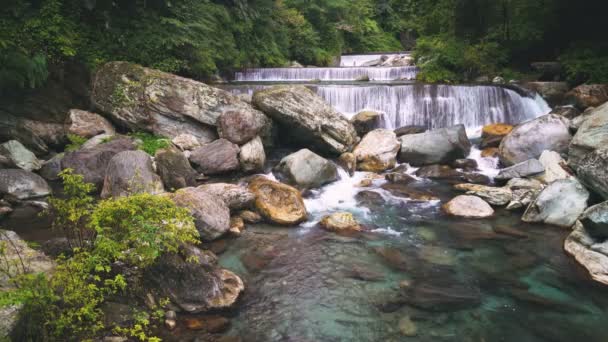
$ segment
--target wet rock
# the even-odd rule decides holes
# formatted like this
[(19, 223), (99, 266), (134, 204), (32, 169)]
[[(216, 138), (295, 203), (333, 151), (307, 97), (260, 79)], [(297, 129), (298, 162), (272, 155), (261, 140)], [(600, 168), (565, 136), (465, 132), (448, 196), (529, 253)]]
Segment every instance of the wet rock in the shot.
[(219, 116), (217, 123), (219, 136), (229, 141), (238, 145), (241, 145), (255, 138), (265, 125), (266, 121), (257, 116), (251, 111), (226, 111)]
[(450, 282), (449, 279), (443, 280), (433, 280), (431, 281), (420, 281), (415, 283), (407, 293), (408, 303), (416, 307), (427, 310), (444, 312), (449, 311), (456, 311), (466, 309), (474, 308), (480, 305), (481, 301), (481, 295), (479, 289), (471, 286)]
[(178, 135), (172, 139), (172, 143), (183, 151), (190, 151), (202, 146), (203, 143), (207, 143), (211, 142), (217, 139), (213, 139), (209, 141), (200, 142), (198, 138), (192, 135), (187, 133), (183, 133)]
[(608, 285), (608, 254), (605, 252), (608, 251), (608, 241), (599, 242), (590, 236), (583, 225), (578, 221), (574, 227), (573, 231), (566, 239), (564, 243), (564, 248), (567, 253), (574, 257), (576, 261), (584, 267), (589, 273), (592, 279), (603, 284)]
[(356, 156), (352, 153), (348, 152), (340, 155), (339, 160), (338, 158), (338, 163), (343, 169), (347, 171), (350, 176), (353, 176), (356, 170), (357, 166), (357, 161)]
[(258, 172), (263, 171), (266, 160), (266, 156), (262, 140), (258, 135), (256, 137), (242, 146), (241, 146), (239, 154), (239, 159), (240, 165), (242, 170), (246, 172)]
[(608, 199), (608, 148), (602, 148), (588, 154), (577, 164), (577, 175), (581, 182), (585, 184), (590, 189), (601, 196), (605, 199)]
[(221, 333), (227, 331), (230, 327), (230, 321), (224, 317), (218, 316), (203, 316), (205, 317), (187, 318), (184, 321), (186, 327), (191, 330), (201, 330), (210, 333)]
[(377, 129), (368, 133), (355, 148), (353, 152), (357, 159), (357, 167), (359, 170), (373, 172), (381, 172), (394, 167), (396, 163), (396, 159), (400, 146), (395, 134), (391, 131), (386, 129)]
[(486, 218), (493, 215), (494, 211), (490, 205), (482, 199), (476, 196), (462, 195), (453, 199), (441, 207), (448, 215), (470, 218)]
[(343, 212), (339, 212), (323, 217), (319, 223), (322, 228), (326, 230), (338, 233), (351, 232), (357, 232), (362, 230), (361, 225), (359, 224), (351, 213)]
[(303, 189), (312, 188), (316, 188), (328, 183), (332, 182), (338, 179), (337, 167), (331, 162), (307, 149), (303, 149), (284, 157), (274, 169), (275, 175), (283, 181)]
[(304, 86), (276, 86), (255, 93), (253, 97), (253, 104), (273, 119), (280, 125), (289, 129), (291, 138), (302, 144), (335, 154), (339, 154), (349, 151), (356, 142), (357, 134), (352, 124), (342, 115), (329, 105), (318, 95)]
[(100, 134), (89, 139), (81, 146), (79, 150), (91, 149), (92, 148), (108, 142), (112, 140), (117, 137), (116, 135), (102, 134)]
[(236, 236), (240, 236), (241, 232), (245, 229), (245, 224), (243, 219), (237, 216), (230, 218), (230, 227), (229, 231), (232, 235)]
[(18, 141), (14, 140), (10, 140), (0, 145), (0, 154), (13, 165), (21, 169), (28, 171), (32, 171), (39, 170), (42, 166), (42, 164), (34, 154), (26, 148)]
[(195, 225), (200, 234), (201, 238), (208, 241), (214, 240), (220, 237), (230, 229), (230, 210), (223, 200), (214, 195), (197, 188), (185, 188), (177, 191), (172, 197), (172, 200), (180, 207), (188, 209), (195, 219)]
[(417, 335), (417, 327), (414, 322), (413, 322), (409, 316), (407, 316), (402, 318), (399, 322), (399, 331), (400, 331), (402, 335), (409, 337), (413, 337)]
[(161, 178), (163, 183), (168, 190), (172, 191), (196, 185), (196, 178), (198, 174), (191, 166), (188, 160), (181, 151), (174, 147), (169, 147), (169, 148), (158, 150), (155, 155), (156, 168)]
[(103, 188), (101, 194), (102, 198), (127, 196), (136, 193), (142, 193), (159, 194), (164, 192), (163, 184), (161, 179), (154, 171), (151, 158), (146, 152), (139, 151), (127, 151), (121, 152), (112, 157), (107, 166)]
[(352, 123), (356, 131), (359, 136), (363, 136), (367, 134), (379, 126), (381, 115), (380, 113), (372, 111), (361, 111), (351, 119), (351, 123)]
[(238, 146), (225, 139), (219, 139), (196, 149), (191, 152), (190, 160), (195, 166), (198, 171), (206, 175), (212, 175), (226, 173), (238, 170), (240, 166), (238, 156), (239, 150)]
[(548, 102), (553, 105), (562, 103), (564, 100), (566, 94), (570, 88), (566, 82), (529, 82), (524, 85), (525, 89), (526, 88), (534, 91), (538, 93)]
[(508, 181), (505, 187), (511, 190), (512, 194), (512, 198), (511, 202), (507, 206), (507, 210), (513, 210), (518, 209), (523, 207), (527, 208), (530, 203), (535, 200), (538, 195), (544, 186), (540, 181), (533, 179), (514, 178)]
[(416, 178), (413, 177), (405, 173), (399, 172), (392, 172), (386, 174), (385, 177), (386, 180), (392, 183), (408, 184), (412, 183), (416, 181)]
[(550, 150), (559, 153), (565, 153), (572, 138), (569, 129), (569, 122), (566, 118), (555, 115), (545, 115), (538, 118), (516, 126), (502, 141), (499, 148), (500, 152), (500, 159), (503, 164), (510, 166), (523, 162), (527, 160), (537, 158), (546, 150)]
[(117, 134), (113, 126), (108, 120), (97, 114), (79, 109), (71, 109), (68, 114), (66, 121), (66, 129), (67, 133), (77, 135), (86, 138), (91, 138), (97, 135), (104, 134), (113, 135)]
[(472, 159), (456, 159), (451, 165), (453, 168), (457, 169), (461, 169), (465, 171), (476, 171), (478, 168), (478, 164), (476, 160)]
[(295, 225), (307, 219), (307, 211), (299, 191), (293, 187), (261, 177), (256, 177), (249, 183), (249, 189), (255, 194), (256, 198), (255, 204), (257, 209), (264, 217), (272, 222), (282, 225)]
[(481, 157), (486, 158), (495, 158), (499, 157), (499, 150), (498, 148), (490, 147), (491, 148), (486, 148), (482, 150), (481, 155)]
[(491, 182), (488, 177), (484, 175), (474, 173), (457, 171), (446, 165), (431, 165), (429, 166), (425, 166), (420, 168), (416, 171), (416, 175), (419, 177), (432, 179), (437, 180), (443, 180), (453, 182), (466, 182), (480, 184), (487, 184)]
[(401, 136), (401, 150), (399, 154), (399, 161), (408, 163), (413, 166), (419, 166), (435, 164), (448, 164), (457, 159), (464, 158), (469, 154), (471, 144), (466, 134), (466, 130), (462, 124), (454, 127), (440, 129), (424, 133)]
[(576, 171), (580, 162), (586, 155), (598, 149), (606, 147), (608, 143), (608, 103), (588, 112), (585, 116), (586, 118), (577, 131), (570, 145), (568, 153), (569, 163)]
[(0, 172), (0, 194), (4, 195), (8, 195), (14, 198), (21, 200), (44, 197), (51, 194), (51, 189), (45, 180), (37, 174), (20, 169), (2, 169)]
[(545, 151), (540, 155), (539, 161), (543, 166), (545, 170), (543, 174), (539, 175), (537, 178), (544, 183), (549, 184), (557, 180), (564, 179), (570, 179), (574, 177), (563, 168), (566, 167), (567, 169), (567, 164), (558, 153), (551, 151)]
[(408, 271), (408, 264), (406, 256), (402, 252), (395, 248), (389, 247), (378, 247), (374, 249), (375, 253), (380, 256), (387, 265), (392, 268), (399, 271)]
[(364, 190), (359, 192), (355, 197), (358, 204), (368, 207), (379, 207), (385, 203), (385, 201), (381, 194), (377, 192), (368, 190)]
[(573, 89), (566, 94), (566, 100), (572, 103), (582, 110), (583, 110), (589, 107), (597, 107), (603, 104), (608, 101), (608, 84), (583, 84)]
[(240, 212), (239, 212), (238, 216), (242, 218), (246, 223), (253, 223), (253, 224), (261, 222), (263, 218), (262, 219), (261, 215), (256, 212), (249, 210), (244, 210)]
[(369, 265), (364, 265), (358, 264), (353, 266), (345, 272), (345, 277), (349, 278), (363, 281), (374, 282), (383, 281), (385, 278), (383, 274), (372, 269), (375, 266)]
[(585, 229), (590, 236), (596, 240), (601, 241), (608, 239), (608, 202), (604, 202), (590, 207), (584, 212), (580, 218), (581, 223), (584, 225)]
[(550, 114), (552, 114), (562, 116), (569, 119), (573, 119), (577, 117), (581, 114), (581, 111), (579, 110), (575, 107), (571, 105), (566, 105), (568, 106), (562, 106), (556, 107), (552, 110)]
[(481, 148), (498, 147), (503, 139), (513, 130), (513, 126), (505, 124), (498, 123), (484, 126), (482, 130), (482, 140), (480, 144)]
[(509, 188), (505, 187), (493, 187), (481, 185), (473, 184), (457, 184), (454, 188), (461, 191), (465, 191), (467, 195), (471, 195), (479, 197), (487, 202), (492, 205), (501, 206), (507, 205), (512, 200), (513, 196), (512, 192)]
[(423, 133), (427, 131), (427, 128), (423, 126), (415, 126), (409, 125), (411, 126), (405, 126), (395, 129), (394, 132), (398, 138), (399, 137), (404, 136), (404, 135), (417, 134)]
[(226, 183), (212, 183), (199, 186), (197, 189), (213, 195), (222, 200), (227, 205), (229, 209), (235, 211), (251, 207), (255, 200), (255, 196), (247, 187)]
[(540, 222), (568, 228), (572, 227), (578, 218), (587, 207), (587, 203), (589, 196), (589, 192), (575, 179), (559, 180), (552, 183), (542, 190), (534, 202), (529, 205), (522, 218), (523, 222)]
[(403, 184), (396, 183), (394, 184), (383, 184), (381, 188), (389, 192), (394, 196), (398, 197), (407, 198), (416, 201), (420, 201), (424, 202), (440, 200), (434, 195), (429, 191), (425, 190), (421, 190), (415, 189)]
[(39, 174), (45, 179), (49, 181), (55, 181), (59, 179), (59, 174), (62, 170), (61, 169), (61, 162), (65, 154), (61, 153), (54, 156), (50, 159), (44, 162), (40, 170), (39, 169)]
[(499, 174), (494, 179), (501, 180), (507, 180), (515, 178), (521, 178), (538, 175), (545, 171), (545, 167), (538, 160), (534, 159), (528, 160), (506, 168), (500, 170)]

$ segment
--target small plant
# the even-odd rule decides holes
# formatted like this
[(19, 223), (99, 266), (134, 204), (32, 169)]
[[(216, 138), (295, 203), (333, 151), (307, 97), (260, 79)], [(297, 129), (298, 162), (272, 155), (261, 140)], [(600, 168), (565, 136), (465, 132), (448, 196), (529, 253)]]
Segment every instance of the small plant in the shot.
[(70, 152), (78, 150), (82, 147), (87, 140), (87, 139), (78, 135), (72, 134), (68, 134), (67, 136), (70, 143), (66, 145), (65, 150), (66, 152)]
[(133, 137), (139, 140), (138, 149), (142, 150), (149, 154), (149, 155), (154, 156), (157, 150), (165, 148), (170, 146), (170, 141), (164, 137), (155, 135), (148, 133), (140, 132), (129, 134)]

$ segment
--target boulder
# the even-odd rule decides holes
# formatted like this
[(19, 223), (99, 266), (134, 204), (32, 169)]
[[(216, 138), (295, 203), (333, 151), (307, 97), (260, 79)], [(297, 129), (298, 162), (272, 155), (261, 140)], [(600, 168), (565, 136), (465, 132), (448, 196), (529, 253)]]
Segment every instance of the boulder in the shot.
[(328, 153), (339, 154), (349, 151), (356, 142), (357, 134), (352, 124), (319, 96), (311, 90), (303, 86), (277, 86), (256, 92), (253, 97), (254, 105), (268, 115), (287, 130), (294, 141)]
[(566, 95), (566, 101), (570, 102), (576, 106), (580, 109), (583, 110), (589, 107), (597, 107), (607, 102), (608, 102), (608, 84), (583, 84), (569, 91)]
[(33, 171), (38, 170), (42, 167), (42, 163), (38, 160), (34, 153), (33, 153), (26, 148), (18, 141), (14, 140), (10, 140), (0, 145), (0, 156), (6, 157), (4, 158), (10, 161), (12, 165), (27, 171)]
[(357, 160), (356, 155), (350, 152), (346, 152), (346, 153), (341, 154), (339, 158), (338, 159), (338, 163), (351, 177), (355, 174), (357, 167)]
[(323, 217), (319, 223), (322, 228), (326, 230), (338, 233), (353, 232), (357, 232), (362, 230), (361, 225), (359, 224), (351, 213), (343, 212), (339, 212)]
[(412, 183), (416, 181), (416, 178), (413, 177), (406, 173), (402, 172), (390, 172), (385, 175), (385, 179), (389, 182), (391, 183), (408, 184)]
[[(420, 190), (410, 186), (408, 184), (396, 183), (389, 183), (381, 186), (382, 189), (387, 191), (393, 196), (402, 198), (406, 198), (413, 201), (420, 202), (424, 202), (437, 201), (440, 199), (434, 195), (431, 191), (425, 190)], [(365, 204), (369, 203), (373, 205), (380, 204), (380, 201), (376, 201), (372, 194), (365, 192), (367, 193), (361, 196), (357, 196), (357, 200), (362, 202)], [(384, 203), (384, 200), (381, 201)]]
[(357, 160), (357, 169), (370, 172), (381, 172), (394, 167), (396, 163), (396, 159), (400, 146), (399, 141), (393, 131), (385, 129), (377, 129), (366, 134), (359, 144), (355, 148), (353, 152)]
[(581, 111), (575, 107), (571, 105), (568, 105), (564, 106), (559, 106), (554, 108), (550, 113), (551, 114), (562, 116), (569, 119), (573, 119), (581, 115)]
[(198, 174), (191, 166), (183, 152), (174, 147), (168, 147), (168, 148), (157, 150), (155, 157), (156, 169), (161, 178), (164, 185), (167, 190), (172, 191), (187, 187), (195, 186)]
[(267, 219), (272, 222), (282, 225), (295, 225), (306, 220), (307, 216), (306, 207), (299, 191), (293, 187), (261, 177), (256, 177), (249, 183), (249, 189), (256, 195), (255, 205), (259, 212)]
[(473, 184), (459, 184), (455, 186), (455, 189), (466, 192), (467, 195), (471, 195), (476, 196), (484, 200), (488, 203), (492, 205), (500, 206), (504, 206), (511, 202), (513, 197), (512, 191), (507, 187), (493, 187), (481, 185)]
[(508, 181), (504, 188), (511, 190), (512, 194), (512, 199), (509, 203), (506, 208), (508, 210), (513, 210), (521, 208), (527, 208), (530, 203), (536, 199), (538, 195), (545, 186), (539, 181), (535, 179), (514, 178)]
[(555, 115), (545, 115), (538, 118), (516, 126), (502, 141), (499, 148), (500, 152), (500, 159), (502, 163), (508, 166), (523, 162), (527, 160), (539, 157), (543, 151), (548, 150), (554, 151), (561, 154), (566, 152), (569, 144), (572, 139), (569, 129), (569, 123), (567, 119), (563, 117)]
[(183, 151), (190, 151), (202, 146), (202, 144), (211, 142), (217, 139), (210, 140), (201, 142), (199, 139), (191, 134), (184, 133), (178, 135), (172, 139), (172, 143)]
[(287, 183), (303, 189), (312, 188), (316, 188), (328, 183), (332, 182), (338, 179), (337, 167), (330, 161), (322, 157), (307, 149), (302, 149), (283, 158), (278, 165), (274, 168), (274, 172), (278, 178)]
[(108, 142), (116, 138), (118, 136), (114, 135), (104, 134), (100, 134), (89, 139), (81, 146), (80, 146), (79, 150), (91, 149), (92, 148)]
[(79, 109), (71, 109), (68, 114), (65, 125), (67, 133), (77, 135), (86, 138), (90, 138), (102, 134), (115, 135), (116, 132), (113, 126), (108, 120), (97, 114)]
[(495, 124), (487, 125), (482, 128), (482, 140), (480, 144), (481, 148), (498, 147), (503, 139), (513, 130), (513, 126), (499, 123)]
[(484, 158), (498, 158), (499, 156), (499, 149), (494, 147), (488, 147), (490, 148), (486, 148), (481, 151), (481, 157)]
[(490, 205), (482, 199), (476, 196), (462, 195), (456, 197), (441, 207), (449, 215), (470, 218), (485, 218), (493, 215), (494, 211)]
[(227, 183), (212, 183), (199, 186), (198, 189), (222, 199), (231, 211), (235, 211), (251, 207), (254, 203), (255, 199), (255, 195), (246, 187)]
[(40, 170), (39, 169), (39, 174), (45, 179), (49, 181), (55, 181), (59, 179), (59, 174), (61, 171), (61, 163), (63, 158), (65, 154), (61, 153), (54, 156), (50, 159), (44, 162)]
[(177, 206), (188, 209), (195, 219), (195, 223), (196, 227), (199, 232), (202, 239), (208, 241), (214, 240), (225, 234), (230, 228), (230, 210), (224, 201), (220, 198), (199, 188), (190, 188), (179, 189), (172, 195), (172, 199)]
[(239, 150), (238, 146), (225, 139), (218, 139), (218, 140), (195, 149), (190, 156), (190, 160), (195, 166), (199, 172), (208, 175), (220, 174), (238, 170), (240, 166), (238, 156)]
[(226, 91), (211, 87), (199, 82), (126, 62), (109, 62), (97, 69), (93, 78), (91, 99), (96, 108), (105, 113), (115, 122), (134, 131), (145, 131), (170, 138), (186, 133), (193, 135), (202, 142), (212, 141), (217, 133), (213, 128), (222, 114), (227, 111), (250, 112), (254, 115), (264, 117), (262, 113), (256, 110), (252, 106)]
[(579, 217), (587, 207), (587, 202), (589, 198), (589, 193), (576, 179), (570, 179), (566, 180), (558, 180), (550, 184), (542, 190), (536, 199), (527, 208), (522, 218), (523, 222), (543, 222), (549, 224), (568, 228), (572, 227)]
[(582, 215), (580, 218), (581, 222), (590, 236), (599, 241), (602, 241), (608, 239), (608, 202), (602, 202), (602, 203), (589, 207)]
[(434, 164), (448, 164), (457, 159), (464, 158), (469, 154), (471, 145), (463, 125), (459, 125), (453, 127), (440, 129), (418, 134), (405, 135), (400, 137), (401, 143), (401, 150), (399, 154), (399, 160), (414, 166), (418, 166)]
[(154, 172), (154, 170), (151, 157), (144, 151), (136, 150), (138, 151), (125, 151), (115, 154), (109, 162), (106, 170), (103, 188), (101, 194), (101, 198), (118, 197), (127, 196), (136, 193), (142, 193), (159, 194), (165, 192), (161, 178)]
[(219, 116), (217, 123), (219, 136), (233, 143), (240, 145), (245, 143), (255, 138), (265, 125), (267, 118), (257, 115), (251, 111), (226, 111)]
[(480, 174), (469, 172), (462, 172), (454, 169), (446, 165), (430, 165), (419, 168), (416, 172), (416, 176), (423, 178), (427, 178), (437, 180), (441, 180), (461, 183), (464, 182), (480, 184), (489, 184), (491, 181), (487, 176)]
[(380, 113), (373, 111), (361, 111), (350, 120), (359, 136), (363, 136), (370, 132), (379, 126), (381, 115)]
[(585, 114), (586, 119), (581, 124), (573, 138), (569, 147), (568, 156), (569, 165), (575, 169), (578, 172), (580, 161), (588, 154), (598, 149), (608, 147), (608, 103), (590, 111), (589, 113)]
[(524, 87), (531, 90), (536, 92), (542, 96), (548, 103), (552, 105), (556, 105), (561, 104), (564, 100), (566, 94), (570, 88), (566, 82), (529, 82), (524, 84)]
[(456, 169), (460, 169), (464, 171), (477, 171), (478, 169), (478, 164), (476, 160), (472, 159), (458, 159), (454, 161), (453, 161), (451, 165), (452, 167)]
[(240, 147), (239, 157), (239, 161), (241, 169), (245, 172), (259, 172), (263, 171), (266, 161), (266, 156), (262, 140), (259, 136), (253, 139)]
[(523, 178), (538, 175), (545, 171), (545, 167), (538, 160), (534, 159), (528, 160), (503, 169), (501, 169), (495, 179), (500, 180), (507, 180), (515, 178)]
[(83, 175), (85, 182), (94, 184), (100, 189), (105, 179), (105, 172), (109, 162), (117, 153), (130, 150), (135, 150), (136, 146), (131, 139), (124, 137), (117, 137), (108, 142), (100, 144), (94, 147), (66, 153), (61, 162), (62, 169), (72, 169), (74, 173)]
[(546, 184), (550, 184), (554, 181), (562, 179), (570, 179), (574, 177), (564, 169), (567, 164), (559, 154), (555, 152), (551, 151), (544, 151), (541, 155), (539, 159), (540, 164), (542, 164), (545, 170), (542, 174), (537, 177), (540, 181)]
[(417, 134), (423, 133), (427, 131), (427, 127), (421, 126), (407, 125), (409, 126), (405, 126), (395, 129), (394, 132), (398, 138), (399, 137), (404, 136), (404, 135)]
[(581, 160), (577, 164), (576, 168), (578, 179), (590, 189), (594, 192), (600, 195), (603, 199), (608, 199), (608, 147), (595, 150), (594, 152), (588, 154)]
[(566, 239), (564, 243), (564, 248), (567, 253), (574, 257), (576, 261), (588, 271), (592, 279), (603, 284), (608, 285), (608, 241), (597, 241), (589, 235), (584, 226), (579, 222), (577, 222), (571, 234)]
[(51, 189), (45, 180), (38, 175), (31, 172), (20, 169), (2, 169), (0, 172), (0, 194), (7, 195), (20, 200), (25, 200), (47, 196), (51, 194)]

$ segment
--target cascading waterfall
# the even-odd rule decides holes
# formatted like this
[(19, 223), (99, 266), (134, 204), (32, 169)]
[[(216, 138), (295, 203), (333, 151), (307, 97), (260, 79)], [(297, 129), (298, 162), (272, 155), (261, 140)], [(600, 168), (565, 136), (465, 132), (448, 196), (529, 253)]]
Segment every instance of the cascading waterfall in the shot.
[(409, 56), (409, 53), (388, 53), (384, 54), (373, 54), (351, 55), (342, 55), (340, 59), (340, 67), (355, 67), (360, 66), (368, 62), (380, 59), (381, 57), (386, 56), (390, 58), (404, 56)]
[(279, 81), (292, 82), (298, 81), (303, 82), (316, 80), (323, 81), (356, 81), (367, 77), (369, 80), (376, 81), (411, 80), (415, 79), (419, 68), (412, 66), (406, 66), (404, 67), (346, 67), (322, 68), (318, 67), (296, 68), (257, 68), (244, 70), (235, 74), (235, 81), (248, 82), (277, 82)]

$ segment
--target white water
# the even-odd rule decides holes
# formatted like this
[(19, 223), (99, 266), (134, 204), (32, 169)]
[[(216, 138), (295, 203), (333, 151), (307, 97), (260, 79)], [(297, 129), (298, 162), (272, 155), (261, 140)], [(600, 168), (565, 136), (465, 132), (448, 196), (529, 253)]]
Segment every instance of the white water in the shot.
[(340, 59), (340, 67), (353, 67), (360, 66), (368, 62), (380, 59), (382, 56), (386, 56), (390, 58), (392, 57), (396, 57), (409, 55), (409, 53), (389, 53), (385, 54), (374, 54), (352, 55), (342, 55)]
[(411, 80), (415, 79), (418, 71), (418, 67), (409, 66), (405, 67), (349, 67), (343, 68), (339, 67), (327, 68), (312, 67), (302, 68), (259, 68), (249, 69), (235, 74), (235, 81), (257, 82), (298, 81), (302, 82), (318, 80), (321, 81), (354, 81), (367, 76), (369, 80), (376, 81)]

